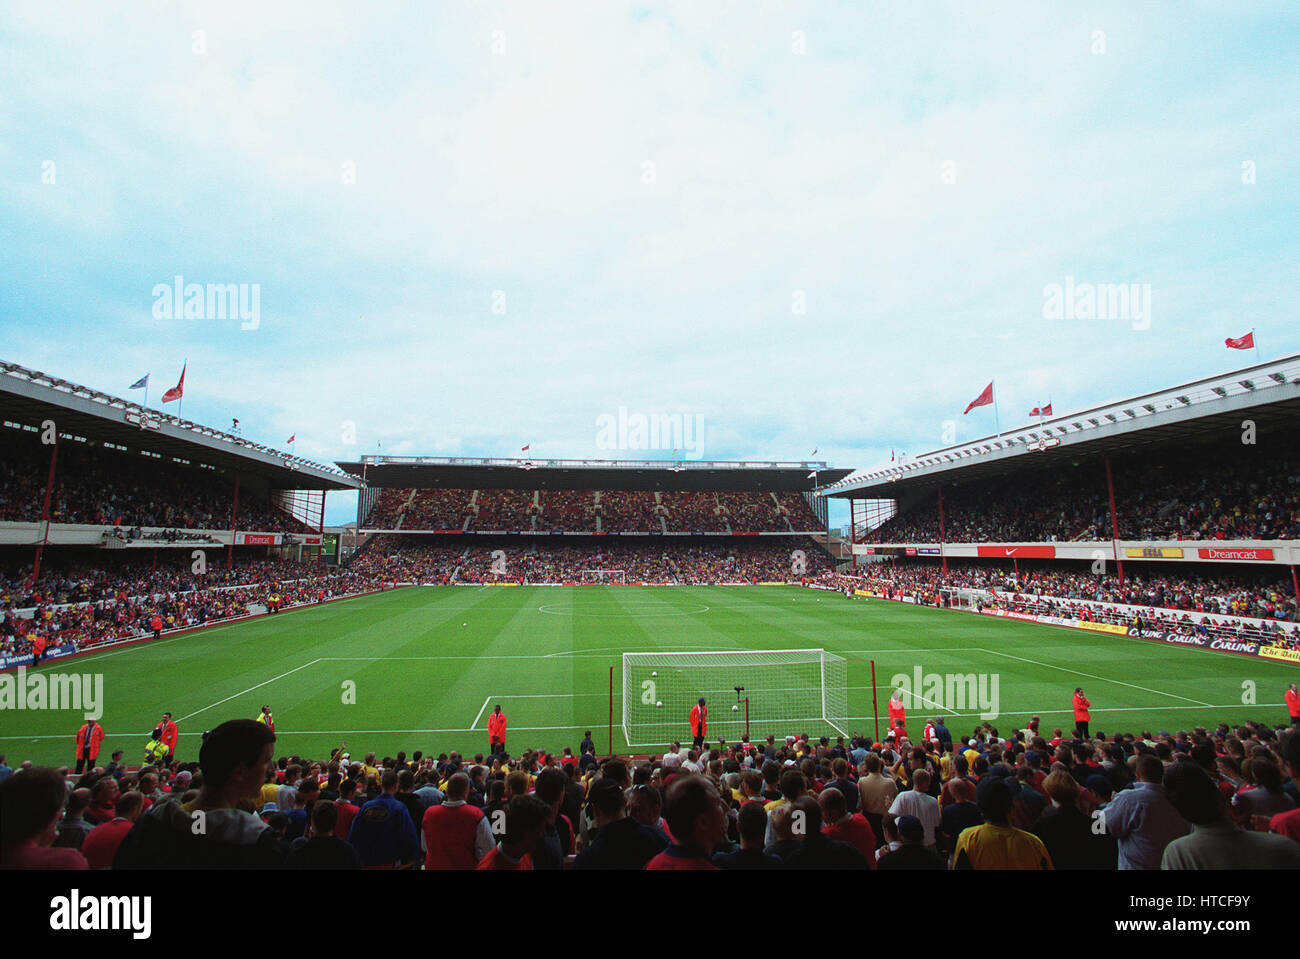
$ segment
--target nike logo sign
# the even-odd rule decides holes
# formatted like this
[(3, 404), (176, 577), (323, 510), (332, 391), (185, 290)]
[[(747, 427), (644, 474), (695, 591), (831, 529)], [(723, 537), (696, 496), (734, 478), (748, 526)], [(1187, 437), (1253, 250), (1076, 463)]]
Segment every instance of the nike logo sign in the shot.
[(1017, 549), (1007, 549), (1005, 555), (1010, 556), (1015, 552), (1018, 551), (1018, 547)]

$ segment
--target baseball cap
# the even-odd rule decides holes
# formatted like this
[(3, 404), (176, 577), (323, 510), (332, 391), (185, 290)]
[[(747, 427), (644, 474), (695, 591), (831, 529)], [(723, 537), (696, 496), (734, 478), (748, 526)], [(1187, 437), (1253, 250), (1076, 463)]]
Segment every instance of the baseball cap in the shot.
[(911, 815), (903, 815), (897, 821), (897, 828), (901, 839), (912, 841), (923, 841), (925, 834), (924, 827), (919, 818)]

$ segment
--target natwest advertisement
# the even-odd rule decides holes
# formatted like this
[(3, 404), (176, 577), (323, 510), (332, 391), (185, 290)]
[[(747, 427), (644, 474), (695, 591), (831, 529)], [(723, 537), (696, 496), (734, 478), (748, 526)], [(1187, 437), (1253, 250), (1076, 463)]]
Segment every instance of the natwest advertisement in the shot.
[(1270, 548), (1198, 548), (1198, 558), (1210, 560), (1246, 561), (1270, 561), (1274, 559), (1274, 550)]

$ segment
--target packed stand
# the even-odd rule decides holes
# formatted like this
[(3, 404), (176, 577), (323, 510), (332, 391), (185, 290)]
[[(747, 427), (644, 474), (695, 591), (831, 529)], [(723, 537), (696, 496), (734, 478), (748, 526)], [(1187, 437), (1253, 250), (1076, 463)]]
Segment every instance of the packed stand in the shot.
[[(1253, 722), (1167, 733), (1045, 730), (1036, 716), (1005, 732), (986, 722), (968, 732), (949, 729), (939, 717), (899, 718), (882, 743), (865, 736), (766, 735), (765, 741), (674, 743), (664, 754), (599, 758), (590, 731), (578, 745), (509, 753), (503, 746), (470, 757), (454, 751), (354, 757), (345, 741), (329, 756), (284, 755), (268, 707), (260, 718), (226, 721), (205, 736), (196, 761), (182, 761), (165, 748), (137, 769), (119, 752), (85, 772), (0, 763), (0, 807), (5, 825), (0, 867), (68, 869), (178, 867), (520, 870), (998, 870), (1162, 870), (1300, 867), (1300, 715), (1290, 728)], [(165, 743), (178, 738), (168, 712), (155, 733)], [(220, 828), (195, 831), (190, 816), (196, 808)]]
[[(1239, 443), (1231, 448), (1116, 456), (1112, 462), (1119, 539), (1130, 541), (1193, 540), (1271, 540), (1300, 538), (1300, 461), (1243, 452)], [(1100, 458), (1090, 457), (1068, 472), (1025, 471), (998, 478), (944, 487), (944, 539), (953, 543), (990, 542), (1108, 541), (1113, 537), (1105, 469)], [(937, 497), (931, 494), (865, 536), (868, 543), (928, 543), (940, 541)], [(1300, 436), (1277, 440), (1270, 449), (1293, 450)]]
[(71, 644), (81, 649), (110, 641), (132, 639), (152, 634), (154, 617), (160, 618), (164, 632), (248, 615), (250, 606), (281, 609), (381, 587), (378, 578), (361, 573), (275, 560), (240, 559), (230, 570), (214, 561), (203, 576), (193, 574), (187, 555), (181, 563), (166, 562), (154, 571), (135, 563), (76, 566), (61, 570), (51, 562), (33, 586), (30, 567), (14, 569), (0, 577), (0, 656), (28, 654), (37, 635), (52, 647)]
[[(944, 591), (959, 589), (992, 591), (987, 607), (1132, 626), (1137, 614), (1092, 604), (1113, 604), (1142, 607), (1142, 620), (1151, 627), (1176, 633), (1226, 639), (1247, 639), (1288, 648), (1300, 647), (1296, 599), (1290, 582), (1270, 579), (1272, 573), (1236, 570), (1233, 575), (1131, 573), (1132, 566), (1122, 586), (1115, 575), (1101, 575), (1060, 569), (1059, 565), (1021, 568), (1019, 579), (1008, 569), (950, 561), (946, 575), (939, 564), (912, 562), (904, 564), (876, 564), (860, 571), (861, 577), (835, 577), (837, 584), (852, 585), (892, 599), (908, 598), (923, 605), (946, 605)], [(1267, 620), (1261, 629), (1237, 620), (1223, 624), (1204, 614)]]
[[(135, 527), (224, 530), (231, 528), (234, 480), (226, 473), (66, 439), (60, 441), (49, 515), (52, 523), (100, 525), (128, 529)], [(0, 521), (40, 522), (52, 449), (40, 443), (37, 434), (10, 429), (5, 435), (6, 455), (0, 463)], [(247, 497), (239, 503), (235, 526), (241, 530), (291, 533), (312, 531), (285, 511)]]

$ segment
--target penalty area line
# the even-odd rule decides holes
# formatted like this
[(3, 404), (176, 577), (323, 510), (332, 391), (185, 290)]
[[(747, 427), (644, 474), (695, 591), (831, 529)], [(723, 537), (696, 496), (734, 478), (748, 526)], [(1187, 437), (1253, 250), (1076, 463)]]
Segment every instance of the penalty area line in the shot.
[(259, 688), (321, 661), (320, 659), (315, 659), (279, 675), (241, 691), (186, 715), (175, 721), (179, 723), (199, 714)]

